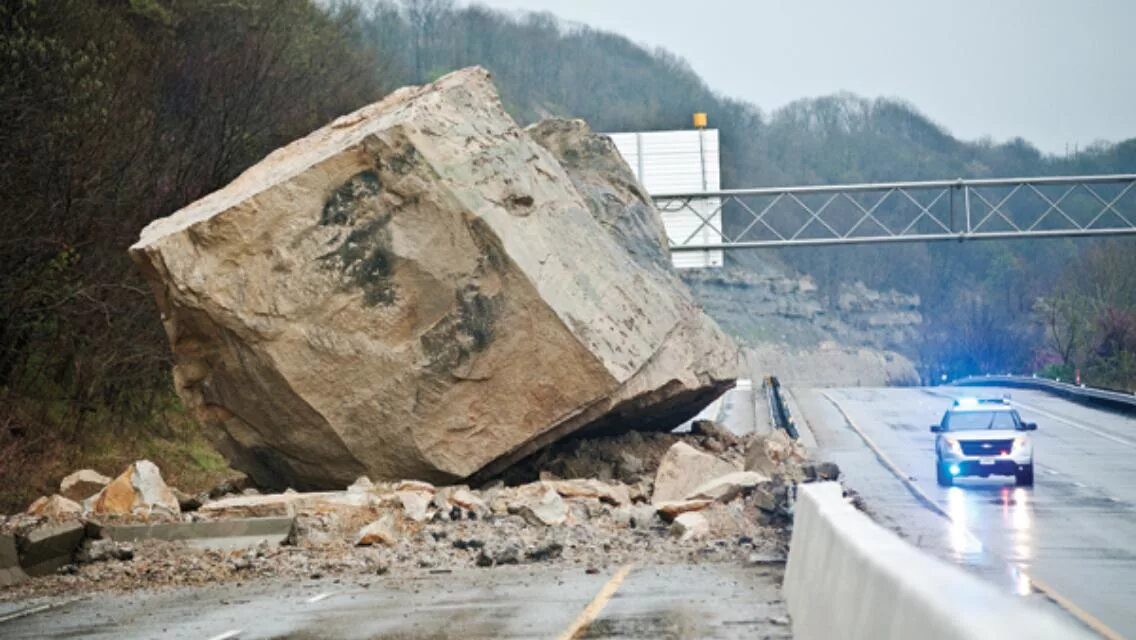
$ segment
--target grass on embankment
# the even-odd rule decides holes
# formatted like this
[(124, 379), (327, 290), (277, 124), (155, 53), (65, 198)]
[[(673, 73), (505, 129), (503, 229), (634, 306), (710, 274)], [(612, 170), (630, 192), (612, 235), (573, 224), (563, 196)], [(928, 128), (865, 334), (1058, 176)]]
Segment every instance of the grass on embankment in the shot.
[(77, 469), (90, 468), (110, 477), (118, 476), (133, 460), (148, 459), (158, 465), (167, 484), (191, 494), (208, 489), (235, 473), (211, 445), (198, 424), (188, 415), (175, 398), (169, 398), (145, 421), (129, 422), (109, 417), (105, 411), (88, 412), (81, 421), (75, 421), (63, 407), (46, 407), (41, 403), (12, 396), (0, 389), (0, 515), (22, 512), (36, 497), (57, 493), (61, 478)]

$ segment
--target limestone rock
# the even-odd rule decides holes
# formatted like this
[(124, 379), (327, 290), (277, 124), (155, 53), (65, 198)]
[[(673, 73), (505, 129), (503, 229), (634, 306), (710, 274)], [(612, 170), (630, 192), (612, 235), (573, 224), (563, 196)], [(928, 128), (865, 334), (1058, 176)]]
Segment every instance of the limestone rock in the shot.
[(768, 435), (755, 437), (747, 448), (745, 456), (745, 470), (757, 472), (769, 477), (778, 474), (786, 475), (797, 480), (803, 480), (805, 473), (802, 467), (807, 458), (807, 453), (802, 445), (791, 439), (784, 431), (775, 430)]
[[(479, 497), (467, 488), (463, 487), (459, 487), (451, 491), (446, 492), (445, 497), (448, 504), (458, 507), (466, 511), (474, 513), (480, 516), (484, 516), (490, 512), (489, 506)], [(442, 491), (438, 493), (441, 495)]]
[(431, 515), (429, 511), (430, 503), (432, 496), (423, 492), (417, 491), (398, 491), (395, 494), (401, 504), (406, 517), (416, 522), (425, 522)]
[(346, 488), (348, 493), (368, 493), (375, 489), (375, 486), (367, 476), (361, 476)]
[(609, 484), (594, 479), (589, 478), (566, 480), (542, 481), (543, 485), (555, 491), (564, 498), (594, 498), (611, 505), (627, 505), (631, 503), (630, 491), (628, 487), (617, 483)]
[(769, 481), (769, 478), (759, 473), (751, 471), (736, 471), (706, 482), (688, 494), (687, 499), (708, 499), (720, 502), (728, 502), (736, 497), (743, 491)]
[(535, 499), (530, 499), (520, 504), (516, 509), (510, 508), (510, 511), (516, 511), (528, 524), (551, 526), (563, 524), (568, 517), (568, 507), (555, 490), (546, 490)]
[(427, 86), (403, 89), (276, 151), (224, 188), (145, 228), (130, 252), (154, 290), (174, 356), (176, 390), (196, 417), (211, 427), (225, 456), (264, 488), (341, 488), (363, 473), (376, 480), (414, 478), (439, 483), (493, 473), (562, 437), (582, 430), (667, 429), (689, 418), (732, 385), (739, 364), (735, 345), (697, 306), (666, 263), (660, 219), (608, 141), (579, 130), (563, 139), (592, 145), (578, 168), (536, 142), (507, 116), (483, 68), (457, 71)]
[(44, 517), (50, 520), (61, 520), (79, 517), (83, 510), (81, 504), (58, 494), (48, 497), (40, 497), (29, 506), (26, 513), (30, 515)]
[(64, 497), (74, 501), (80, 502), (96, 494), (111, 482), (110, 478), (90, 469), (83, 469), (70, 474), (61, 481), (59, 493)]
[(356, 536), (355, 545), (360, 546), (382, 545), (391, 546), (396, 544), (402, 537), (394, 514), (388, 513), (377, 520), (363, 527)]
[(678, 442), (671, 446), (661, 461), (657, 471), (651, 502), (655, 504), (686, 499), (694, 490), (709, 481), (739, 470), (732, 464), (715, 456), (700, 451), (683, 442)]
[(157, 466), (146, 460), (140, 460), (131, 465), (94, 497), (92, 510), (95, 514), (124, 515), (176, 515), (180, 513), (179, 501), (173, 492), (165, 483)]
[(693, 500), (664, 501), (653, 505), (659, 516), (669, 521), (684, 513), (702, 510), (713, 504), (715, 500), (705, 499), (697, 499)]
[(709, 534), (710, 530), (709, 521), (702, 514), (694, 512), (687, 512), (679, 515), (675, 518), (671, 526), (671, 531), (683, 542), (704, 537)]

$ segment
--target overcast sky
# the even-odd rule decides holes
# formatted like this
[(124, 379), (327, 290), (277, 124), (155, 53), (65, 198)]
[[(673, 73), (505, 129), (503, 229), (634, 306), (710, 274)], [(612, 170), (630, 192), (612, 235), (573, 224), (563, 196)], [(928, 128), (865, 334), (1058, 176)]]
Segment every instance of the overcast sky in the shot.
[(988, 134), (999, 141), (1020, 135), (1047, 152), (1059, 153), (1098, 140), (1118, 141), (1136, 135), (1136, 0), (722, 0), (477, 0), (481, 4), (507, 10), (549, 11), (564, 19), (616, 32), (651, 47), (663, 47), (685, 58), (716, 92), (753, 102), (767, 112), (792, 100), (846, 90), (869, 97), (886, 96), (905, 99), (962, 139), (974, 139)]

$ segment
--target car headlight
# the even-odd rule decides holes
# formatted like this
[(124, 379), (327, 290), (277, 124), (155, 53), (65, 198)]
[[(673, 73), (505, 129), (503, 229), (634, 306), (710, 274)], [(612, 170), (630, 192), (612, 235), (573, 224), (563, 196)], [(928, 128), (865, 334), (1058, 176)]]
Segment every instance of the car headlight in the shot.
[(962, 455), (962, 451), (961, 446), (958, 440), (954, 438), (948, 437), (944, 439), (949, 450), (953, 453), (957, 454)]
[(1013, 449), (1021, 449), (1026, 447), (1029, 443), (1029, 439), (1025, 436), (1016, 436), (1013, 442)]

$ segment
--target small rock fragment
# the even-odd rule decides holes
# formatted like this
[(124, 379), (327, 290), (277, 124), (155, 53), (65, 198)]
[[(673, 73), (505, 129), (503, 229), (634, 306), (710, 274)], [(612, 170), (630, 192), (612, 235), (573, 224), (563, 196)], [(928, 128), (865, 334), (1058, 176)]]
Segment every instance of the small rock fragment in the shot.
[(651, 501), (656, 504), (684, 499), (693, 491), (708, 481), (739, 470), (732, 464), (715, 456), (700, 451), (683, 442), (678, 442), (671, 446), (661, 461), (656, 476)]
[(723, 502), (728, 502), (736, 497), (744, 490), (751, 489), (761, 483), (768, 482), (769, 478), (759, 473), (751, 471), (736, 471), (706, 482), (695, 489), (685, 498), (690, 499), (708, 499)]
[(29, 515), (44, 517), (50, 520), (63, 520), (80, 516), (83, 510), (80, 504), (59, 494), (48, 497), (40, 497), (29, 506), (26, 512)]
[(366, 476), (360, 476), (349, 486), (347, 488), (347, 493), (366, 493), (372, 491), (375, 487), (372, 481)]
[(532, 525), (538, 525), (553, 526), (563, 524), (567, 518), (568, 508), (564, 501), (556, 491), (547, 489), (538, 500), (530, 500), (523, 504), (517, 509), (517, 513), (527, 522)]
[(702, 514), (691, 512), (679, 514), (674, 520), (671, 527), (672, 534), (678, 536), (680, 542), (684, 542), (703, 537), (709, 534), (710, 529), (708, 520)]
[(696, 500), (684, 500), (665, 502), (653, 505), (659, 515), (666, 520), (672, 520), (683, 513), (702, 510), (714, 503), (714, 500), (702, 499)]
[(355, 546), (368, 546), (381, 544), (391, 546), (397, 543), (401, 536), (398, 530), (397, 523), (393, 514), (387, 513), (376, 521), (367, 525), (360, 530), (355, 540)]
[(73, 501), (80, 502), (96, 494), (111, 482), (111, 478), (103, 475), (91, 469), (83, 469), (70, 474), (61, 480), (59, 494)]
[(397, 491), (395, 494), (402, 506), (405, 515), (410, 519), (416, 522), (425, 522), (430, 516), (429, 509), (431, 497), (423, 492), (417, 491)]

